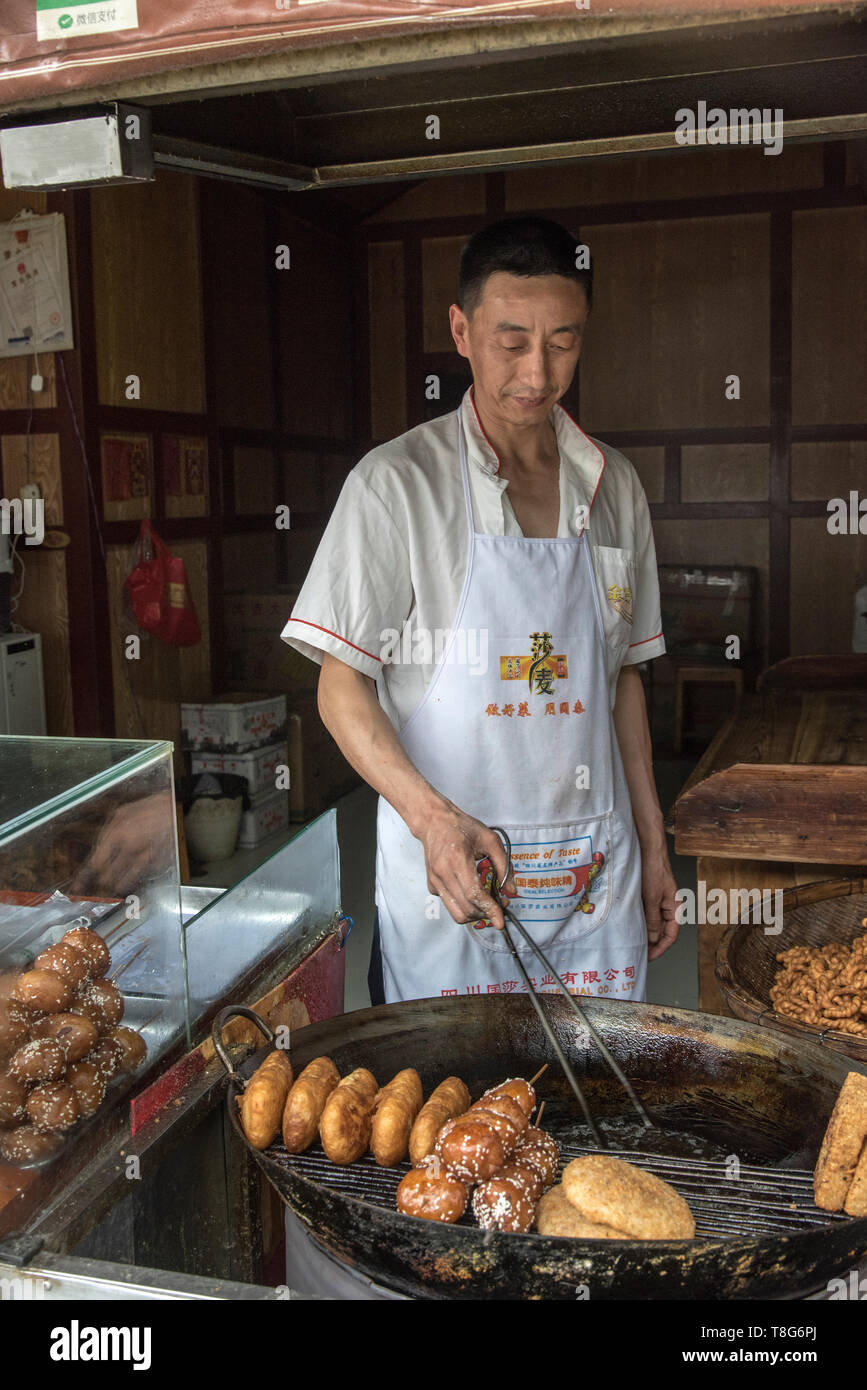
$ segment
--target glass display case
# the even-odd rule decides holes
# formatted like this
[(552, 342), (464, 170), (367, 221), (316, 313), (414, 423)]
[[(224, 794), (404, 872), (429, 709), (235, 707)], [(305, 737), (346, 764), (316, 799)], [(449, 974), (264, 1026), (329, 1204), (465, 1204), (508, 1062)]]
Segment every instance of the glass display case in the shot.
[(0, 1162), (20, 1167), (50, 1164), (68, 1140), (142, 1077), (178, 1042), (189, 1046), (190, 1025), (184, 960), (171, 744), (164, 742), (0, 737)]
[(340, 876), (336, 810), (330, 809), (313, 821), (227, 892), (207, 903), (195, 916), (187, 920), (184, 928), (190, 1017), (194, 1024), (213, 1014), (219, 1003), (244, 999), (244, 980), (278, 954), (290, 970), (292, 959), (307, 955), (340, 915)]

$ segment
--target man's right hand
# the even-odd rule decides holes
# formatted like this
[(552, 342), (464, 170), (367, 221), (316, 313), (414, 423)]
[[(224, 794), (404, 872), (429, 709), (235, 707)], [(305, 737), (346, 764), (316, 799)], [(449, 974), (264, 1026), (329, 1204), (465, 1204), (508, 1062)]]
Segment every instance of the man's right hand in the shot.
[[(487, 919), (495, 928), (502, 929), (504, 922), (502, 910), (482, 885), (475, 866), (479, 859), (489, 858), (501, 883), (507, 867), (506, 849), (496, 832), (464, 812), (445, 798), (441, 798), (441, 804), (426, 816), (423, 827), (415, 832), (424, 849), (429, 891), (440, 897), (455, 922), (464, 923)], [(513, 895), (518, 891), (511, 871), (503, 890)]]

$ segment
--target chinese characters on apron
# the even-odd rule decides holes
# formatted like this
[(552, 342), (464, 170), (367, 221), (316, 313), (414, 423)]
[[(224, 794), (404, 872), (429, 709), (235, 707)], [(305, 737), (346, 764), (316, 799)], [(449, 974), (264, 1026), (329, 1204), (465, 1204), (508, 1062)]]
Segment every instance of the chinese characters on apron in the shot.
[[(588, 536), (546, 539), (475, 534), (463, 431), (458, 417), (459, 449), (469, 531), (468, 571), (451, 632), (487, 631), (488, 668), (479, 672), (447, 645), (427, 691), (399, 737), (409, 757), (430, 784), (483, 824), (502, 826), (510, 836), (518, 895), (509, 906), (575, 993), (641, 1000), (645, 990), (647, 939), (641, 892), (641, 861), (626, 780), (609, 705), (605, 636)], [(386, 1001), (454, 994), (522, 991), (523, 987), (500, 931), (457, 924), (428, 890), (423, 848), (391, 806), (380, 797), (377, 828), (376, 899), (379, 915)], [(554, 988), (525, 947), (520, 953), (536, 989)]]

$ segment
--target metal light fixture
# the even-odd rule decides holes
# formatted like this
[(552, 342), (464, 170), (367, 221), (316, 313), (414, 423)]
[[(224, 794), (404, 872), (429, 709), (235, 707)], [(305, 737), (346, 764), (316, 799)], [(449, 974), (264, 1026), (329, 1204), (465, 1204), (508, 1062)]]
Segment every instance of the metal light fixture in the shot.
[(62, 120), (41, 116), (29, 124), (10, 126), (0, 131), (0, 155), (3, 184), (8, 189), (56, 190), (68, 188), (151, 181), (155, 178), (151, 130), (151, 112), (147, 109), (120, 103), (111, 103), (103, 109), (65, 113)]

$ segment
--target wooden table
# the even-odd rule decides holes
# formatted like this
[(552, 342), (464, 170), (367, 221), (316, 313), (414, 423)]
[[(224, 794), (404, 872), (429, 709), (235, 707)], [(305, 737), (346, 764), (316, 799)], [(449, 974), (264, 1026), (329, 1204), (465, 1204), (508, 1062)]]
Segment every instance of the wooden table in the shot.
[[(767, 688), (763, 693), (744, 695), (735, 714), (723, 725), (678, 795), (667, 827), (674, 832), (676, 852), (697, 857), (697, 879), (711, 889), (731, 890), (756, 888), (765, 893), (819, 880), (862, 873), (867, 861), (867, 691), (862, 689), (809, 691)], [(706, 1012), (727, 1013), (714, 976), (714, 956), (727, 924), (699, 926), (699, 1008)]]

